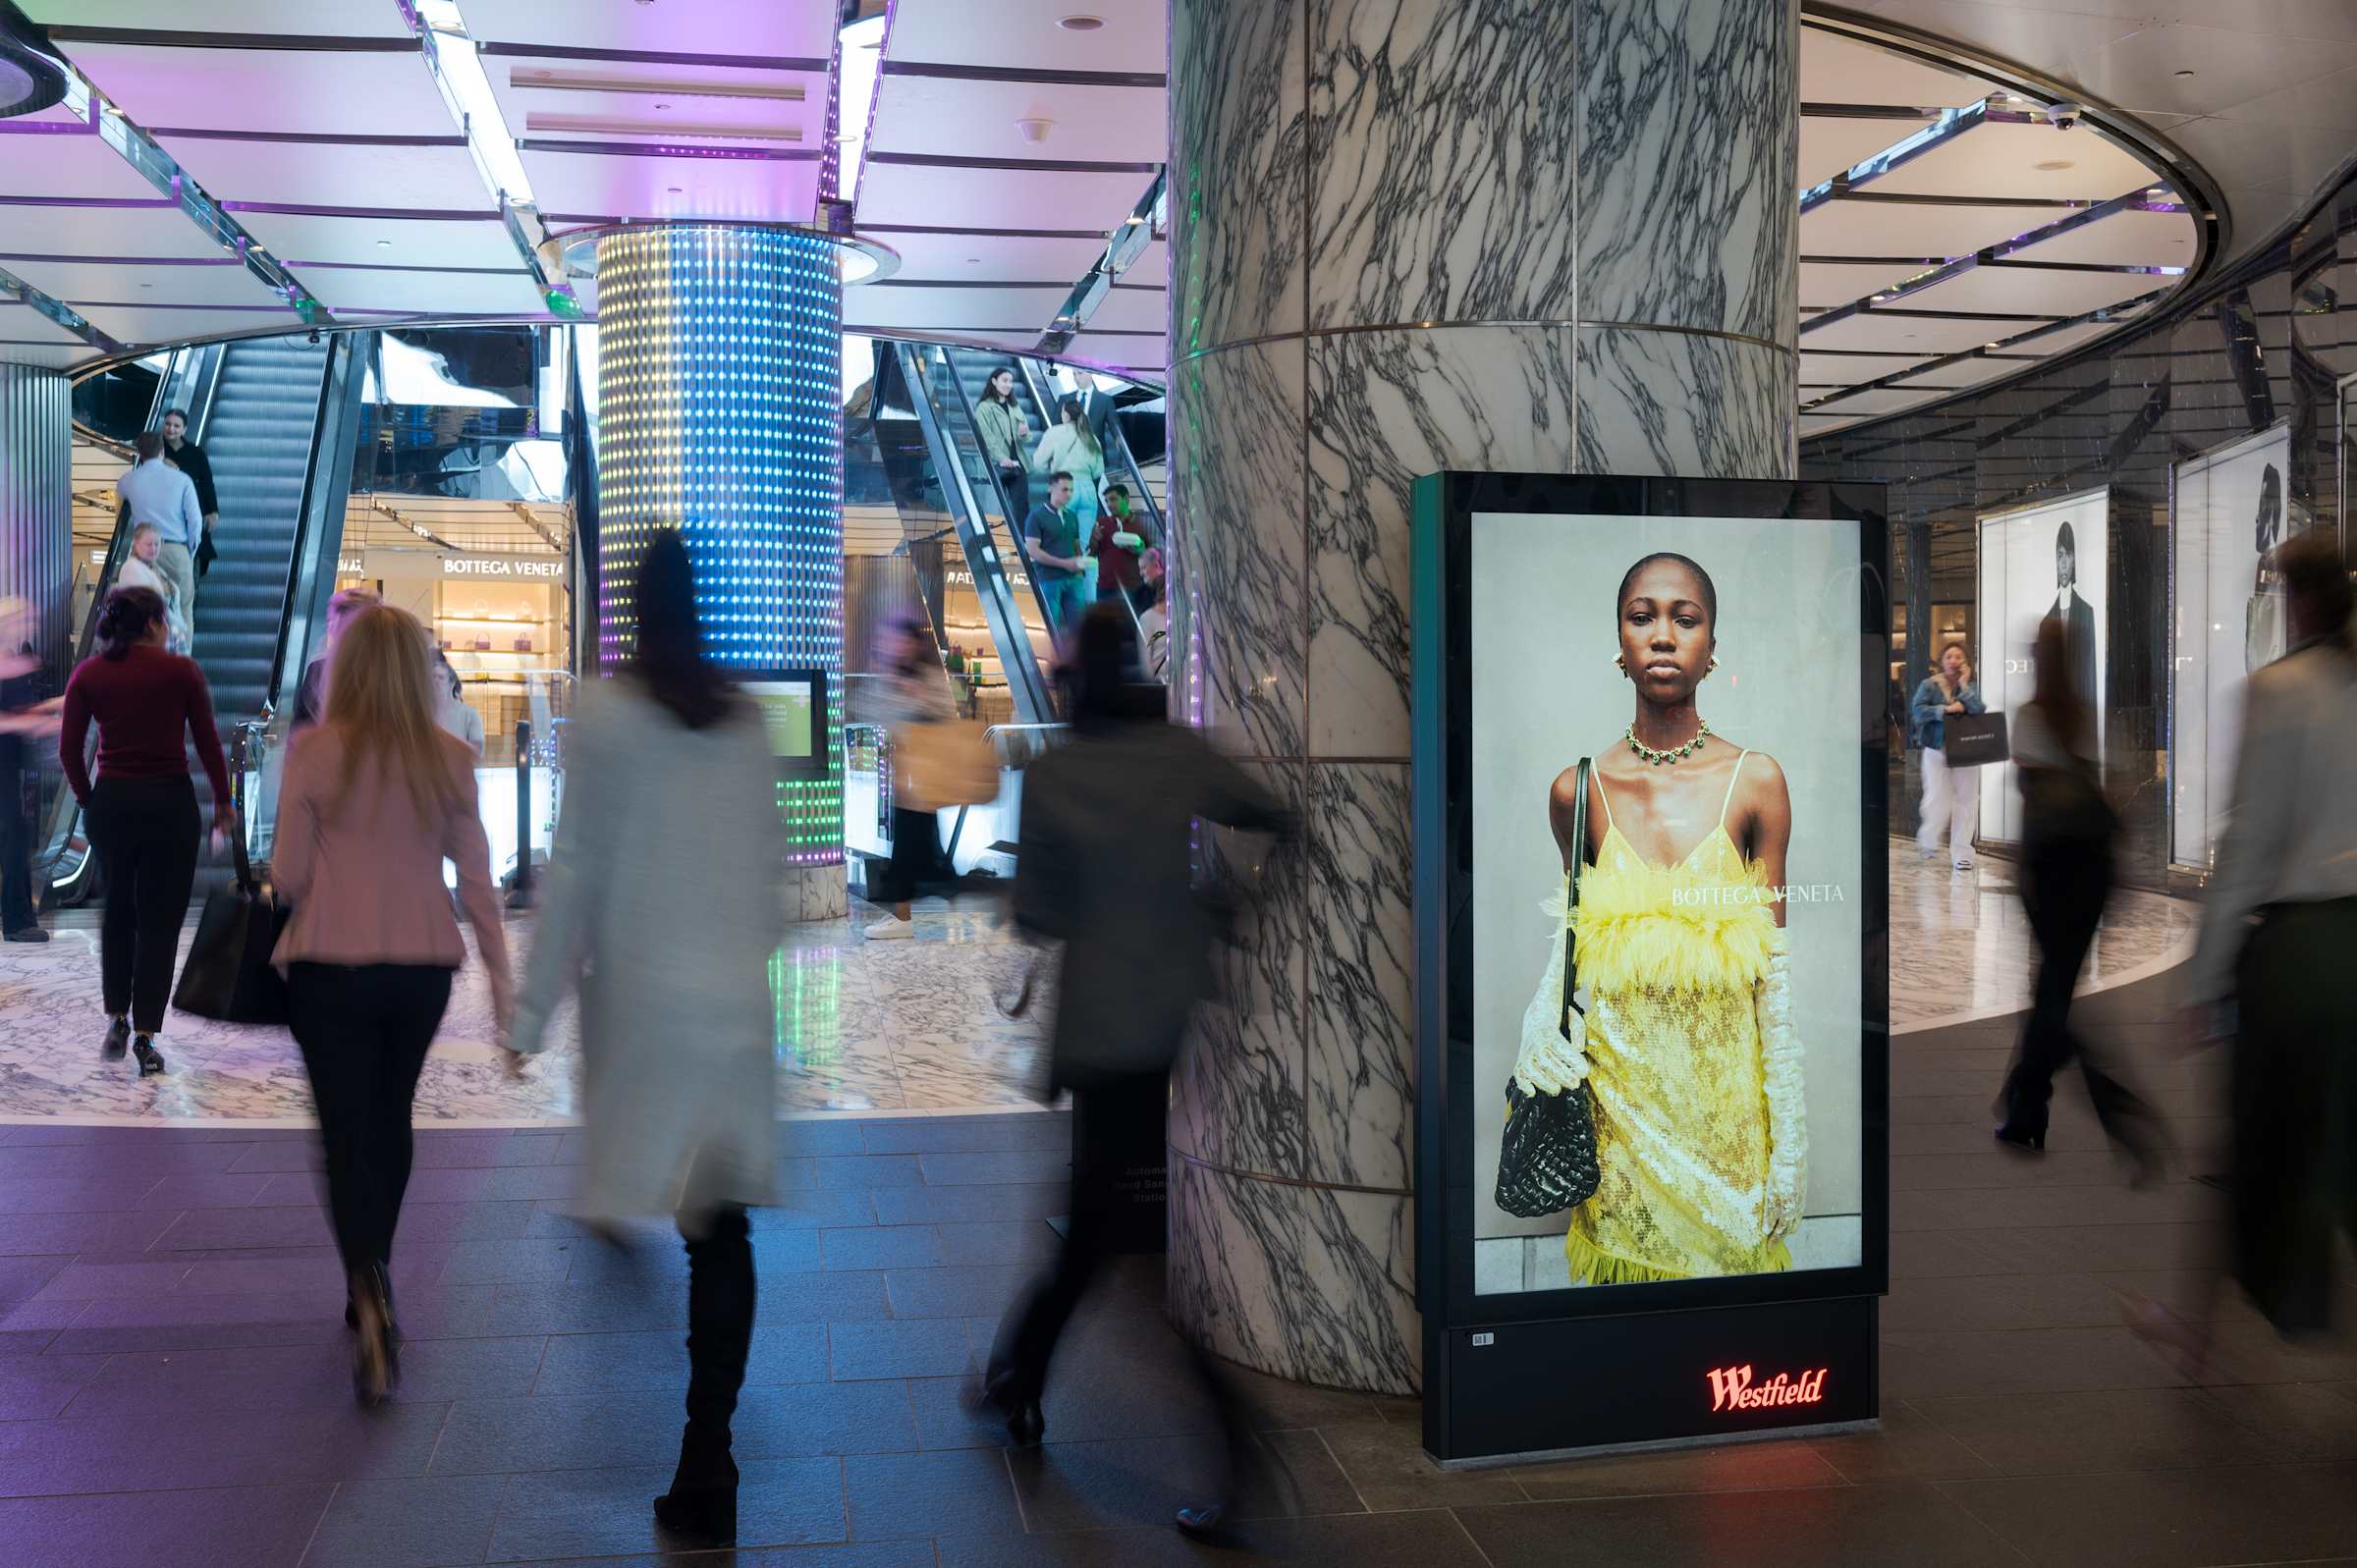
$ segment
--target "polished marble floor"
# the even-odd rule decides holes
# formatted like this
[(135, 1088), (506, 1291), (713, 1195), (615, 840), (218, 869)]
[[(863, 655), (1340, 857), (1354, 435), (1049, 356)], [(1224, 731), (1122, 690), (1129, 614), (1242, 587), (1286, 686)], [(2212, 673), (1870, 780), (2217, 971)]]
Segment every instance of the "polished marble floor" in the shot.
[[(770, 977), (777, 1010), (781, 1112), (899, 1112), (1028, 1106), (1039, 1057), (1040, 1020), (1004, 1018), (994, 1000), (1022, 974), (1031, 954), (1001, 921), (999, 901), (969, 893), (955, 907), (939, 897), (918, 903), (913, 940), (876, 943), (861, 938), (862, 906), (854, 904), (854, 919), (799, 925)], [(308, 1123), (311, 1104), (300, 1056), (284, 1028), (223, 1024), (173, 1011), (158, 1042), (169, 1070), (142, 1081), (127, 1063), (99, 1059), (98, 935), (93, 917), (76, 911), (58, 922), (49, 945), (0, 945), (0, 1118), (58, 1117), (85, 1120)], [(461, 974), (419, 1085), (417, 1123), (455, 1126), (562, 1124), (576, 1113), (577, 1031), (570, 1002), (552, 1029), (552, 1048), (517, 1079), (497, 1061), (489, 995), (480, 966), (471, 962)], [(528, 915), (510, 926), (519, 958), (529, 942)]]
[[(2014, 864), (1986, 854), (1967, 872), (1955, 872), (1943, 856), (1926, 862), (1907, 838), (1892, 838), (1891, 850), (1891, 1005), (1894, 1034), (2019, 1011), (2029, 1000), (2035, 946), (2016, 888)], [(2103, 991), (2158, 973), (2188, 958), (2198, 920), (2198, 904), (2121, 888), (2114, 891), (2081, 980), (2081, 994)]]
[[(799, 926), (771, 978), (777, 1003), (781, 1112), (899, 1113), (1029, 1107), (1040, 1062), (1040, 1019), (1007, 1020), (995, 1004), (1031, 959), (1001, 919), (1000, 902), (971, 893), (955, 903), (937, 898), (918, 903), (912, 941), (869, 943), (858, 932), (871, 912), (855, 904), (853, 919)], [(174, 1012), (160, 1041), (170, 1070), (147, 1080), (98, 1057), (97, 933), (90, 914), (63, 918), (50, 945), (0, 946), (0, 1118), (56, 1117), (90, 1121), (308, 1124), (309, 1090), (292, 1042), (281, 1028), (220, 1024)], [(1922, 862), (1893, 840), (1891, 903), (1892, 1027), (1899, 1033), (2015, 1010), (2028, 997), (2032, 945), (2006, 863), (1989, 858), (1968, 874)], [(562, 1124), (574, 1116), (578, 1059), (571, 1008), (559, 1019), (554, 1050), (515, 1079), (495, 1059), (488, 994), (478, 965), (463, 971), (419, 1086), (417, 1121), (456, 1127)], [(2181, 959), (2192, 929), (2193, 906), (2144, 892), (2117, 893), (2089, 965), (2088, 989), (2111, 987)], [(519, 951), (530, 941), (528, 916), (513, 928)]]

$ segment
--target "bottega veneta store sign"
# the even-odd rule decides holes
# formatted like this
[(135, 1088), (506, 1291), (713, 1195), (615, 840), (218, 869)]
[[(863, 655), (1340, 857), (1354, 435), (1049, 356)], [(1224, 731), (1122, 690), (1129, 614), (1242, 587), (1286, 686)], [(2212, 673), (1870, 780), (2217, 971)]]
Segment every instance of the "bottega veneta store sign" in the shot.
[(485, 557), (446, 557), (441, 558), (442, 574), (446, 577), (562, 579), (565, 563), (519, 558)]

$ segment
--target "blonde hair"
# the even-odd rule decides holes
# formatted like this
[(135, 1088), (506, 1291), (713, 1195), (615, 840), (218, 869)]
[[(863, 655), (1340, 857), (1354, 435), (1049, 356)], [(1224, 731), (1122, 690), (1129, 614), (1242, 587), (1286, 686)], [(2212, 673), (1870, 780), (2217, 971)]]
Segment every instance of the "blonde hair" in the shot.
[(445, 810), (473, 808), (453, 767), (436, 717), (438, 707), (423, 626), (407, 612), (379, 604), (356, 613), (343, 629), (330, 676), (325, 724), (340, 730), (345, 746), (336, 801), (338, 809), (350, 796), (365, 760), (383, 773), (399, 776), (422, 819), (431, 822)]
[(161, 538), (161, 528), (151, 522), (141, 522), (135, 526), (132, 533), (131, 541), (135, 547), (141, 536), (151, 534)]

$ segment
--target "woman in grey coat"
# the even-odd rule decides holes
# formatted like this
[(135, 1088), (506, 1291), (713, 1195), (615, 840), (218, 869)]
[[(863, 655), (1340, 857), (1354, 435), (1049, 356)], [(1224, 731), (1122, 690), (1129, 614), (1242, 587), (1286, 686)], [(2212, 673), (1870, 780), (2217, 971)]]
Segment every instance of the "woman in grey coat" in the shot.
[(687, 1420), (673, 1487), (654, 1504), (659, 1522), (686, 1537), (720, 1544), (734, 1539), (737, 1480), (729, 1430), (752, 1336), (756, 1286), (745, 1206), (770, 1200), (777, 1089), (767, 964), (786, 934), (777, 881), (786, 845), (766, 730), (760, 715), (702, 655), (688, 556), (674, 531), (650, 543), (636, 584), (636, 657), (620, 677), (585, 689), (568, 732), (568, 782), (543, 905), (510, 1045), (521, 1054), (539, 1051), (549, 1016), (568, 990), (579, 989), (587, 1165), (583, 1217), (599, 1228), (635, 1217), (674, 1214), (689, 1260)]
[[(1288, 817), (1252, 780), (1191, 730), (1166, 722), (1162, 689), (1136, 683), (1134, 632), (1125, 609), (1105, 602), (1083, 617), (1069, 670), (1072, 737), (1026, 770), (1014, 913), (1027, 932), (1063, 944), (1051, 1059), (1051, 1093), (1069, 1089), (1074, 1097), (1069, 1231), (1058, 1260), (1011, 1318), (991, 1358), (982, 1398), (1003, 1415), (1018, 1445), (1037, 1443), (1045, 1428), (1041, 1400), (1056, 1340), (1107, 1254), (1119, 1223), (1130, 1128), (1160, 1122), (1168, 1108), (1168, 1077), (1195, 1003), (1211, 994), (1222, 913), (1192, 886), (1194, 825), (1198, 819), (1249, 830), (1285, 832)], [(1239, 1440), (1234, 1407), (1212, 1365), (1197, 1352), (1197, 1370), (1227, 1423), (1231, 1466)], [(1216, 1529), (1226, 1512), (1225, 1486), (1209, 1502), (1179, 1510), (1178, 1524), (1190, 1534)]]

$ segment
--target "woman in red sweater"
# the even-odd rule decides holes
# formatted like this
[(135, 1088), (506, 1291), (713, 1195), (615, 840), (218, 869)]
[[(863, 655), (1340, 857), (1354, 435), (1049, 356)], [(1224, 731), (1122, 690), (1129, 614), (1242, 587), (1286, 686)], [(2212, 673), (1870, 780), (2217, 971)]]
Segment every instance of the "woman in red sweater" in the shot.
[[(101, 860), (107, 894), (102, 940), (102, 993), (111, 1022), (102, 1047), (105, 1059), (120, 1059), (129, 1044), (143, 1075), (164, 1069), (151, 1038), (161, 1030), (182, 928), (190, 903), (202, 827), (185, 750), (192, 736), (214, 792), (214, 827), (226, 830), (232, 823), (228, 778), (208, 686), (193, 660), (165, 651), (169, 623), (163, 599), (150, 588), (123, 588), (109, 594), (96, 626), (101, 651), (78, 666), (65, 690), (60, 760)], [(97, 773), (93, 784), (84, 756), (91, 722), (98, 727)]]

